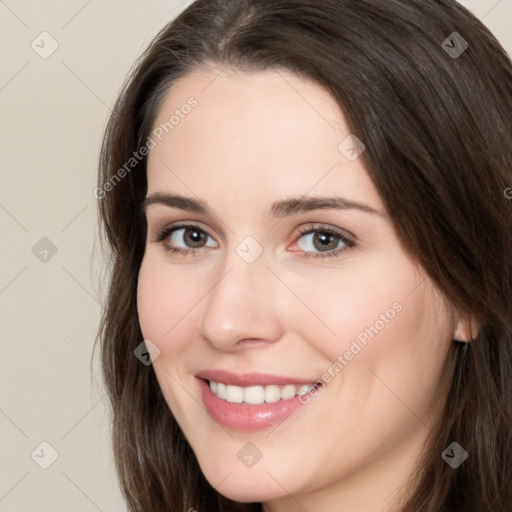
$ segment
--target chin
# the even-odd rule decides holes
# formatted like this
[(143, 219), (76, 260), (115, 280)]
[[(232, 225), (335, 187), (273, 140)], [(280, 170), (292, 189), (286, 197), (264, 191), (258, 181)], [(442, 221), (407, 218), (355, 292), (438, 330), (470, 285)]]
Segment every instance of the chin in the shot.
[(265, 502), (279, 498), (283, 492), (281, 488), (279, 493), (278, 489), (269, 489), (269, 482), (265, 483), (261, 482), (261, 485), (256, 486), (252, 483), (250, 478), (244, 478), (243, 480), (227, 483), (225, 480), (216, 490), (222, 495), (236, 502), (244, 503)]
[[(279, 498), (283, 495), (283, 489), (263, 468), (258, 472), (254, 469), (239, 469), (234, 470), (230, 463), (220, 467), (217, 465), (213, 468), (201, 468), (205, 477), (211, 485), (218, 492), (227, 498), (241, 503), (264, 502)], [(280, 480), (273, 475), (278, 482)]]

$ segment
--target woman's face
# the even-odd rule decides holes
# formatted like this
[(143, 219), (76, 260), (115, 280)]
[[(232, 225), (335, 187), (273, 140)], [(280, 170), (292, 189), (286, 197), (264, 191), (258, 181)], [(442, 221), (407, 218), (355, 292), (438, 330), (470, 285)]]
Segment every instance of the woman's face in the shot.
[[(392, 502), (392, 496), (412, 470), (447, 389), (447, 357), (454, 324), (449, 308), (430, 280), (400, 245), (385, 209), (359, 155), (362, 145), (353, 139), (336, 102), (321, 87), (289, 73), (269, 71), (252, 74), (214, 68), (194, 73), (176, 82), (159, 111), (148, 159), (148, 239), (138, 281), (138, 311), (143, 337), (149, 340), (156, 374), (165, 399), (188, 440), (208, 481), (222, 494), (237, 501), (265, 501), (269, 510), (316, 510), (320, 504), (344, 503), (347, 510), (375, 510), (361, 503)], [(325, 385), (305, 395), (290, 396), (318, 380)], [(211, 392), (205, 380), (220, 382)]]

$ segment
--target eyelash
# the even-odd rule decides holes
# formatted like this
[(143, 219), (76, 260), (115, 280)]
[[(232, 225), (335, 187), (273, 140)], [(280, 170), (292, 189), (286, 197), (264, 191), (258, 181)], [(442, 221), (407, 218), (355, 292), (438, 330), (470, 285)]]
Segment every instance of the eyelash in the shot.
[[(327, 226), (318, 226), (300, 229), (295, 241), (297, 241), (304, 236), (311, 233), (320, 232), (336, 236), (346, 246), (327, 252), (308, 252), (302, 251), (305, 258), (322, 258), (338, 256), (341, 252), (355, 247), (356, 243), (341, 232), (334, 228)], [(196, 224), (191, 223), (164, 227), (155, 237), (151, 240), (156, 243), (161, 243), (165, 240), (175, 231), (182, 229), (195, 229), (204, 233), (209, 236), (206, 231)], [(194, 254), (200, 250), (191, 248), (186, 250), (185, 249), (164, 245), (165, 250), (175, 254), (185, 255)]]
[(308, 234), (318, 232), (333, 235), (339, 239), (345, 246), (329, 252), (303, 252), (303, 257), (308, 258), (319, 258), (334, 257), (347, 250), (355, 247), (355, 242), (349, 238), (344, 234), (336, 229), (328, 226), (324, 226), (320, 225), (320, 226), (299, 229), (299, 233), (296, 239), (296, 241)]

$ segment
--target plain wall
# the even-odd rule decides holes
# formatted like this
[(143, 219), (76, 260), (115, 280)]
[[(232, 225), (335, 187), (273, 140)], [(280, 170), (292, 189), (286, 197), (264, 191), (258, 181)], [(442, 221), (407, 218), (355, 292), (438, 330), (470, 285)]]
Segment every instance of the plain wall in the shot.
[[(116, 480), (110, 446), (108, 410), (96, 353), (91, 376), (90, 361), (101, 309), (99, 281), (101, 258), (90, 259), (97, 235), (95, 187), (99, 147), (110, 108), (131, 65), (161, 27), (192, 2), (174, 0), (126, 1), (114, 0), (35, 1), (9, 0), (0, 3), (0, 32), (2, 36), (0, 83), (1, 169), (0, 224), (3, 235), (0, 272), (1, 343), (0, 426), (2, 461), (0, 468), (0, 512), (126, 511)], [(512, 54), (512, 0), (466, 0), (462, 2), (485, 23)], [(51, 50), (56, 41), (59, 47), (47, 59), (42, 57)]]

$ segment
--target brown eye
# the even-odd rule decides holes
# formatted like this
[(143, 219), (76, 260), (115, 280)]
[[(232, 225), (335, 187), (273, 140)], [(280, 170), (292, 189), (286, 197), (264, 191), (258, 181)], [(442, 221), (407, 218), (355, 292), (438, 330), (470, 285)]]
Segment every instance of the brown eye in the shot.
[(322, 251), (326, 251), (333, 250), (337, 248), (339, 243), (339, 239), (331, 233), (319, 231), (314, 233), (313, 240), (313, 245), (317, 250)]
[(167, 249), (178, 252), (192, 252), (196, 249), (201, 249), (207, 247), (216, 247), (216, 243), (210, 235), (200, 228), (192, 225), (173, 226), (165, 227), (154, 239), (155, 242), (163, 242)]
[(350, 246), (349, 241), (340, 234), (334, 233), (335, 232), (320, 229), (310, 230), (302, 234), (298, 240), (297, 244), (303, 252), (313, 252), (328, 253), (336, 250), (341, 249), (345, 246)]
[(184, 242), (188, 247), (193, 248), (203, 247), (205, 244), (207, 239), (207, 235), (202, 231), (195, 228), (187, 228), (176, 231), (183, 231), (182, 238)]

